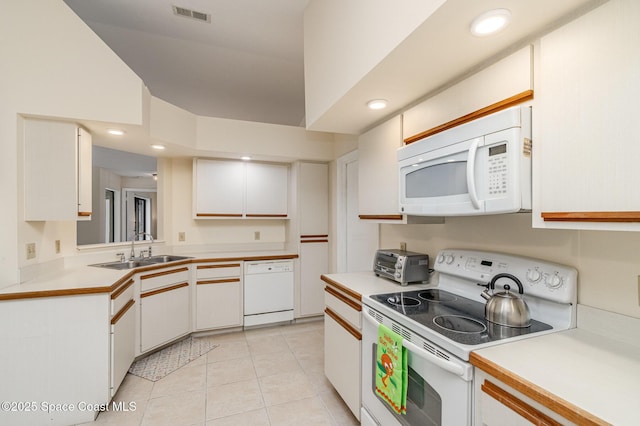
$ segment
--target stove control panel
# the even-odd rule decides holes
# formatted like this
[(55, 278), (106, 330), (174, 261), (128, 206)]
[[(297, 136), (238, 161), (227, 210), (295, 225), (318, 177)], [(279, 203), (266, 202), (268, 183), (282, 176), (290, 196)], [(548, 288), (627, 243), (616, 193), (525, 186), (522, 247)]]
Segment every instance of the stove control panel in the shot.
[(522, 282), (525, 295), (538, 297), (560, 303), (576, 303), (577, 285), (577, 270), (569, 266), (554, 263), (543, 260), (499, 253), (481, 251), (449, 249), (441, 251), (436, 258), (434, 269), (441, 274), (450, 275), (483, 284), (487, 283), (496, 275), (500, 273), (508, 273), (515, 276)]

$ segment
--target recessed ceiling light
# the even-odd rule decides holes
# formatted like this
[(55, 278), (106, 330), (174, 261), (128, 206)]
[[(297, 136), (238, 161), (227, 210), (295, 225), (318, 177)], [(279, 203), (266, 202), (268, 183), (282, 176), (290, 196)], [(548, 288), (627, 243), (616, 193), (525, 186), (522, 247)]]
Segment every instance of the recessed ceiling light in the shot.
[(368, 108), (375, 110), (382, 109), (386, 107), (387, 105), (387, 100), (381, 99), (373, 99), (375, 100), (370, 100), (367, 104)]
[(112, 135), (123, 136), (125, 132), (123, 130), (117, 129), (108, 129), (107, 132)]
[(251, 157), (249, 156), (243, 156), (239, 158), (242, 160), (247, 161), (251, 160)]
[(164, 150), (165, 148), (165, 146), (160, 144), (155, 144), (151, 145), (152, 148), (156, 150)]
[(470, 29), (471, 33), (476, 36), (484, 36), (496, 33), (506, 27), (510, 21), (511, 17), (511, 12), (507, 9), (496, 9), (484, 13), (473, 20)]

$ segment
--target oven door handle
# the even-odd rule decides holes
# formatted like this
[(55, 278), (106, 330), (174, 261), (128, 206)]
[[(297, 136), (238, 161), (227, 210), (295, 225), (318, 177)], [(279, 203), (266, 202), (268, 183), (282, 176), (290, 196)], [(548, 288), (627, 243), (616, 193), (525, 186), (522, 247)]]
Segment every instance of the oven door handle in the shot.
[[(419, 347), (405, 339), (403, 339), (403, 347), (430, 363), (434, 364), (440, 368), (457, 376), (466, 381), (471, 381), (471, 376), (470, 371), (462, 366), (450, 361), (438, 357)], [(364, 309), (362, 312), (364, 318), (377, 328), (381, 324)]]

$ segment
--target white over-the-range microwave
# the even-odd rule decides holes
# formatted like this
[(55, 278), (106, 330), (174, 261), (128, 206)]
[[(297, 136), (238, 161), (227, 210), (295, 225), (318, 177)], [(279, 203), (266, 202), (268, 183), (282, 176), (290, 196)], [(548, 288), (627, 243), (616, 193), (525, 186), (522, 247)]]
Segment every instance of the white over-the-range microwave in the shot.
[(454, 216), (483, 215), (527, 211), (531, 209), (531, 106), (517, 106), (494, 113), (407, 145), (398, 150), (400, 212), (407, 215), (428, 216)]

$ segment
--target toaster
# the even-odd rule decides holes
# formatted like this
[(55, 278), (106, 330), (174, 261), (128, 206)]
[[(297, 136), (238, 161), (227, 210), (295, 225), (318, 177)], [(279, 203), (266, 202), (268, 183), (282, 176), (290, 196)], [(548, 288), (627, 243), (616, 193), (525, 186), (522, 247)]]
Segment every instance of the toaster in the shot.
[(425, 282), (429, 280), (430, 273), (429, 264), (429, 258), (427, 254), (394, 249), (379, 249), (376, 253), (373, 268), (375, 275), (395, 281), (403, 285), (416, 282)]

